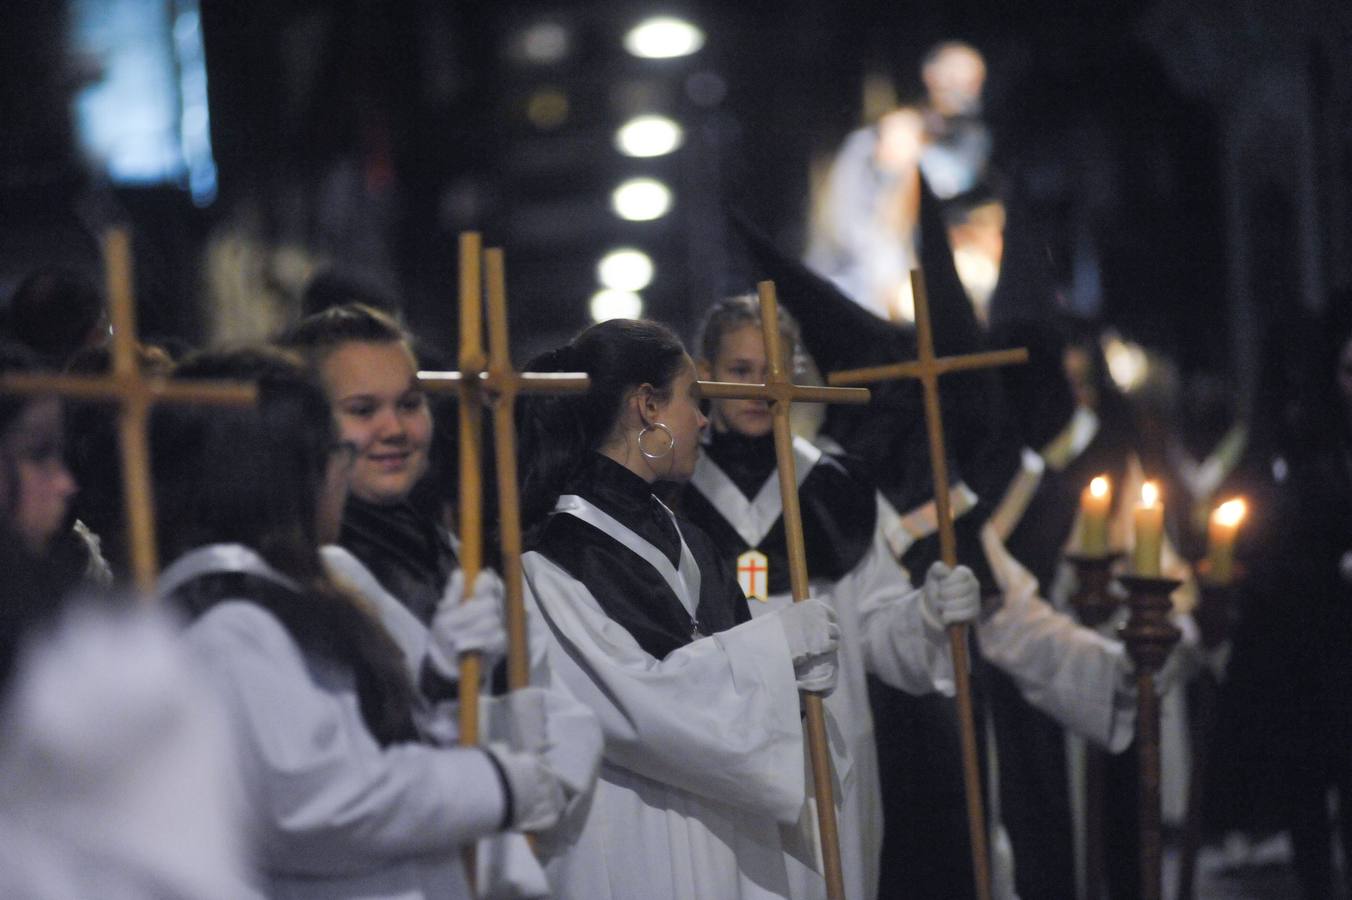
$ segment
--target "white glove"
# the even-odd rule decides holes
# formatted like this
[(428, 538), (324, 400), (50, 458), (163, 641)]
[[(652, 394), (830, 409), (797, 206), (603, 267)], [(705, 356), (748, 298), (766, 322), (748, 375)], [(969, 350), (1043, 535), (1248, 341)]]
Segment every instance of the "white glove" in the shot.
[(504, 586), (497, 574), (487, 569), (481, 570), (476, 578), (472, 597), (462, 600), (464, 593), (464, 574), (458, 568), (452, 575), (432, 620), (427, 653), (429, 660), (442, 676), (452, 680), (458, 678), (460, 654), (478, 651), (484, 658), (484, 671), (490, 671), (496, 660), (505, 654), (507, 641), (504, 619)]
[(840, 631), (835, 610), (821, 598), (810, 598), (782, 609), (778, 614), (781, 625), (784, 629), (794, 668), (798, 689), (828, 695), (835, 690), (838, 673), (837, 653)]
[(960, 565), (951, 569), (941, 561), (936, 561), (929, 568), (923, 586), (923, 602), (922, 609), (927, 624), (937, 631), (943, 631), (948, 625), (972, 622), (977, 618), (981, 607), (980, 585), (974, 574), (968, 567)]
[(548, 726), (547, 696), (544, 688), (528, 686), (509, 692), (505, 698), (507, 708), (509, 736), (512, 749), (518, 752), (544, 754), (548, 748)]
[(777, 615), (785, 633), (791, 658), (795, 665), (812, 657), (835, 652), (839, 641), (840, 631), (835, 610), (821, 598), (810, 597), (800, 602), (794, 603), (780, 610)]
[(511, 751), (500, 745), (492, 745), (489, 750), (505, 778), (510, 795), (511, 813), (508, 830), (527, 832), (545, 831), (556, 825), (567, 805), (567, 796), (560, 778), (551, 770), (542, 755), (536, 753)]

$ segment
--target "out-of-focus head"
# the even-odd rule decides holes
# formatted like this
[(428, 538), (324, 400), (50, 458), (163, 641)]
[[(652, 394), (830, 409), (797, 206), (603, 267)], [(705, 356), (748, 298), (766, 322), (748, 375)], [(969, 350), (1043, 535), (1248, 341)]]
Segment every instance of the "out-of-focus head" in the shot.
[(983, 56), (976, 48), (962, 41), (945, 41), (932, 48), (922, 60), (921, 73), (931, 106), (944, 118), (976, 114), (980, 111), (981, 97), (986, 75), (986, 64)]
[[(758, 298), (749, 294), (726, 298), (711, 306), (702, 324), (698, 346), (701, 357), (698, 363), (701, 378), (714, 381), (763, 383), (768, 379), (769, 367)], [(761, 399), (716, 399), (709, 402), (709, 418), (714, 428), (721, 432), (731, 431), (750, 437), (758, 437), (769, 433), (774, 425), (768, 402)], [(792, 374), (797, 368), (799, 343), (796, 324), (786, 310), (780, 309), (778, 314), (783, 368)]]
[(153, 463), (163, 559), (170, 560), (193, 548), (211, 543), (237, 543), (252, 547), (282, 572), (309, 577), (317, 567), (317, 547), (326, 537), (323, 515), (330, 514), (336, 486), (339, 511), (347, 480), (340, 464), (351, 458), (336, 437), (326, 398), (297, 356), (277, 348), (257, 347), (226, 351), (204, 352), (187, 357), (175, 370), (174, 378), (252, 381), (258, 385), (257, 404), (245, 407), (157, 406), (152, 418)]
[(371, 503), (390, 504), (405, 500), (426, 472), (432, 436), (432, 420), (426, 397), (416, 379), (417, 365), (408, 335), (391, 315), (363, 304), (348, 304), (328, 309), (303, 320), (280, 339), (283, 345), (301, 351), (316, 372), (329, 399), (342, 439), (358, 448), (352, 472), (351, 491), (356, 496)]
[(24, 279), (15, 290), (6, 313), (6, 326), (10, 337), (38, 353), (48, 362), (60, 366), (82, 348), (104, 344), (110, 335), (107, 309), (99, 289), (90, 279), (65, 268), (49, 266), (37, 270)]
[(904, 105), (885, 114), (877, 121), (878, 140), (875, 152), (875, 162), (881, 170), (899, 175), (917, 171), (925, 140), (925, 125), (923, 115), (918, 108)]
[[(58, 398), (0, 395), (0, 508), (4, 515), (4, 532), (21, 542), (29, 552), (40, 555), (47, 550), (64, 525), (77, 485), (65, 463), (62, 404)], [(0, 373), (36, 371), (41, 367), (37, 357), (25, 348), (12, 344), (0, 344)]]

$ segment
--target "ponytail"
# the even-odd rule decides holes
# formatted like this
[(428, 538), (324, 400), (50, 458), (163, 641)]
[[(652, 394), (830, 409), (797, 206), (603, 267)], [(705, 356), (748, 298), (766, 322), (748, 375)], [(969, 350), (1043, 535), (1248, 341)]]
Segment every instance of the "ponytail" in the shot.
[(651, 384), (660, 395), (668, 392), (687, 359), (683, 344), (669, 328), (653, 321), (616, 319), (590, 326), (569, 344), (539, 356), (527, 365), (526, 371), (543, 372), (583, 371), (591, 378), (590, 390), (581, 394), (523, 396), (516, 408), (523, 524), (528, 528), (539, 524), (554, 506), (568, 482), (613, 431), (626, 394), (641, 384)]

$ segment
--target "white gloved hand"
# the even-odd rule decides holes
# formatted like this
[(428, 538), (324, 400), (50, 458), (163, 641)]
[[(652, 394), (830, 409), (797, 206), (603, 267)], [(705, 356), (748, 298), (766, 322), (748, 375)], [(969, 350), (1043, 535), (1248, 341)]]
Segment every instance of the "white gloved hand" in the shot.
[(838, 674), (837, 653), (840, 631), (835, 610), (824, 599), (811, 597), (778, 611), (778, 616), (785, 633), (794, 668), (798, 689), (828, 695), (835, 689)]
[(506, 653), (507, 639), (504, 621), (504, 586), (497, 574), (487, 569), (481, 570), (476, 578), (472, 597), (464, 599), (464, 574), (458, 568), (451, 577), (431, 622), (427, 654), (429, 660), (443, 677), (453, 680), (458, 677), (460, 655), (469, 652), (478, 652), (484, 657), (484, 671), (491, 671), (493, 664)]
[(934, 630), (942, 632), (948, 625), (972, 622), (977, 618), (981, 608), (980, 584), (969, 567), (960, 565), (952, 569), (941, 561), (936, 561), (929, 568), (922, 589), (923, 603), (922, 608), (926, 622)]
[(812, 656), (794, 666), (796, 684), (799, 690), (816, 693), (826, 697), (835, 691), (838, 677), (838, 654), (834, 650), (828, 653)]
[(780, 610), (777, 615), (785, 634), (791, 658), (795, 665), (814, 657), (835, 652), (839, 641), (840, 631), (835, 610), (821, 598), (810, 597), (800, 602), (794, 603)]
[(544, 754), (549, 747), (547, 720), (548, 722), (547, 696), (545, 688), (529, 686), (509, 692), (506, 696), (509, 736), (512, 749), (518, 752)]
[(500, 745), (493, 745), (488, 750), (498, 764), (505, 780), (510, 797), (511, 812), (508, 830), (527, 832), (545, 831), (556, 825), (567, 804), (567, 796), (562, 782), (548, 765), (542, 755), (536, 753), (511, 751)]

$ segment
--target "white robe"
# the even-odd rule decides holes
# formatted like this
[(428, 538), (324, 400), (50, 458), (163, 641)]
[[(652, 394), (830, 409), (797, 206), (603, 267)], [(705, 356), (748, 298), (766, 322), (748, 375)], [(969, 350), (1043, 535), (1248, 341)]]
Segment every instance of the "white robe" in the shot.
[[(545, 873), (536, 855), (545, 858), (579, 828), (587, 813), (599, 766), (603, 740), (598, 722), (591, 711), (562, 690), (549, 688), (545, 627), (537, 612), (526, 610), (531, 684), (547, 688), (548, 763), (564, 784), (570, 802), (560, 824), (547, 833), (535, 835), (537, 852), (533, 853), (520, 833), (503, 833), (479, 840), (477, 850), (477, 895), (480, 900), (544, 897), (551, 894)], [(373, 606), (383, 625), (404, 653), (410, 678), (417, 684), (427, 655), (430, 631), (413, 613), (386, 590), (365, 565), (342, 546), (331, 545), (320, 551), (330, 576), (356, 592)], [(458, 739), (458, 702), (443, 702), (420, 718), (420, 729), (444, 746), (454, 746)], [(480, 701), (480, 734), (484, 743), (508, 743), (507, 709), (504, 699), (483, 694)]]
[[(502, 788), (493, 764), (483, 751), (401, 743), (382, 748), (364, 725), (350, 671), (306, 656), (274, 615), (248, 599), (224, 600), (203, 613), (184, 631), (187, 645), (217, 688), (234, 723), (248, 806), (252, 809), (265, 895), (278, 898), (389, 898), (470, 898), (460, 857), (462, 847), (497, 830), (505, 810)], [(165, 595), (200, 573), (215, 571), (242, 571), (286, 584), (254, 551), (238, 545), (215, 545), (197, 549), (176, 561), (161, 576), (160, 591)]]
[[(788, 885), (779, 825), (798, 822), (806, 801), (805, 766), (798, 696), (785, 632), (775, 619), (758, 619), (680, 647), (659, 660), (645, 652), (629, 632), (609, 618), (586, 587), (538, 551), (523, 556), (528, 601), (540, 611), (549, 628), (548, 659), (555, 681), (596, 712), (605, 736), (604, 757), (590, 815), (572, 843), (547, 865), (559, 897), (592, 900), (751, 900), (787, 897)], [(683, 566), (663, 573), (689, 611), (697, 606), (699, 574), (686, 547)], [(646, 553), (660, 557), (661, 552), (614, 521)]]
[[(923, 622), (918, 591), (911, 587), (908, 574), (892, 559), (880, 532), (875, 529), (874, 541), (856, 566), (839, 580), (812, 579), (810, 593), (828, 600), (836, 611), (841, 631), (838, 682), (835, 692), (824, 701), (830, 720), (839, 731), (831, 742), (836, 779), (842, 874), (847, 898), (877, 896), (883, 823), (876, 743), (865, 674), (873, 674), (892, 687), (919, 695), (937, 690), (952, 695), (955, 680), (944, 634), (936, 642), (929, 637)], [(756, 497), (749, 499), (708, 456), (701, 457), (690, 484), (711, 502), (749, 545), (757, 546), (782, 515), (782, 500), (776, 478), (769, 478)], [(785, 862), (789, 868), (791, 895), (796, 900), (812, 900), (826, 895), (824, 878), (791, 853)], [(794, 439), (796, 469), (800, 485), (822, 453), (803, 437)], [(753, 616), (764, 616), (792, 603), (791, 593), (771, 594), (765, 601), (748, 600)]]
[(235, 772), (225, 715), (177, 639), (176, 629), (159, 610), (117, 613), (77, 605), (52, 629), (35, 630), (20, 656), (4, 695), (0, 731), (0, 896), (28, 900), (66, 900), (89, 897), (113, 900), (171, 897), (199, 900), (237, 900), (251, 896)]

